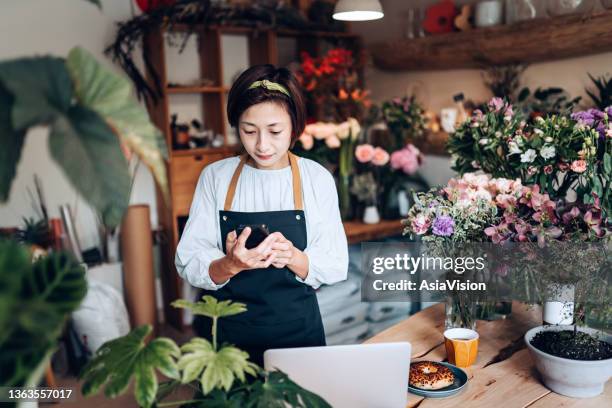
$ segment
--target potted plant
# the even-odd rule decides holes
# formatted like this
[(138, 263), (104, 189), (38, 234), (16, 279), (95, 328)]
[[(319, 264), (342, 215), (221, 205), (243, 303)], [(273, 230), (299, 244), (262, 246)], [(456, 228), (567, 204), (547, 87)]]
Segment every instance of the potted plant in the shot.
[(575, 326), (559, 325), (539, 326), (531, 329), (525, 334), (524, 339), (545, 385), (554, 392), (571, 397), (580, 398), (592, 397), (602, 393), (606, 382), (612, 377), (612, 336), (601, 331), (585, 327), (577, 328)]
[[(150, 325), (139, 326), (127, 335), (104, 344), (83, 370), (81, 376), (83, 382), (82, 391), (84, 395), (96, 394), (105, 383), (105, 395), (112, 398), (125, 393), (133, 378), (135, 383), (134, 392), (137, 403), (142, 407), (162, 407), (178, 406), (201, 407), (282, 407), (286, 406), (310, 408), (332, 408), (322, 398), (300, 387), (285, 374), (279, 371), (266, 372), (248, 360), (249, 354), (229, 344), (217, 345), (217, 324), (219, 319), (245, 312), (245, 304), (228, 301), (219, 302), (211, 296), (203, 296), (202, 300), (195, 303), (180, 299), (174, 302), (172, 306), (189, 309), (195, 314), (206, 316), (212, 319), (212, 343), (205, 339), (196, 337), (179, 347), (170, 338), (160, 337), (144, 342), (151, 331)], [(167, 400), (173, 391), (182, 385), (194, 389), (193, 397), (188, 400)], [(158, 384), (156, 370), (168, 377), (166, 381)]]

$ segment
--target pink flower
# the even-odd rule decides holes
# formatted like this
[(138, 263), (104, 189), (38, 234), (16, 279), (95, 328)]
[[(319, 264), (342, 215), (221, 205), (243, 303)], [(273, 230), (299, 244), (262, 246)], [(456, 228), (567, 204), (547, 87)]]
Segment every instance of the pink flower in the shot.
[(360, 163), (367, 163), (371, 161), (374, 157), (374, 154), (375, 150), (373, 146), (369, 144), (363, 144), (358, 146), (357, 146), (355, 150), (355, 155), (357, 159)]
[(302, 146), (305, 150), (309, 150), (313, 148), (314, 140), (311, 134), (304, 132), (299, 138), (300, 143), (301, 141)]
[(544, 168), (544, 173), (548, 175), (552, 174), (553, 170), (553, 166), (551, 165), (546, 165)]
[(422, 214), (418, 214), (412, 221), (411, 226), (413, 231), (418, 235), (422, 235), (426, 233), (431, 225), (431, 220), (424, 215)]
[(488, 106), (492, 111), (499, 112), (504, 106), (504, 100), (498, 97), (494, 97), (489, 101)]
[(334, 149), (339, 148), (341, 144), (341, 142), (340, 140), (336, 135), (328, 137), (325, 139), (325, 143), (329, 148)]
[(372, 160), (371, 160), (374, 165), (379, 166), (383, 166), (389, 162), (390, 157), (387, 151), (379, 147), (374, 148), (374, 152)]
[(586, 161), (581, 159), (579, 160), (575, 160), (571, 165), (571, 170), (577, 173), (582, 173), (586, 171), (587, 165)]
[(394, 169), (401, 169), (404, 173), (409, 174), (414, 174), (419, 168), (422, 164), (423, 160), (423, 157), (419, 149), (412, 145), (413, 144), (408, 144), (406, 147), (400, 150), (396, 151), (391, 154), (391, 167)]

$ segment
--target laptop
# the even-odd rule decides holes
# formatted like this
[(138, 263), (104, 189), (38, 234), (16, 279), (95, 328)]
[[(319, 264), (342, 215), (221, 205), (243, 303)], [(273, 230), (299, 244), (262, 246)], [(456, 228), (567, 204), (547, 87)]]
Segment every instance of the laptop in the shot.
[(411, 344), (407, 342), (294, 348), (267, 350), (264, 354), (264, 368), (269, 371), (276, 369), (283, 371), (295, 382), (304, 388), (317, 394), (323, 398), (334, 408), (405, 408), (407, 400)]

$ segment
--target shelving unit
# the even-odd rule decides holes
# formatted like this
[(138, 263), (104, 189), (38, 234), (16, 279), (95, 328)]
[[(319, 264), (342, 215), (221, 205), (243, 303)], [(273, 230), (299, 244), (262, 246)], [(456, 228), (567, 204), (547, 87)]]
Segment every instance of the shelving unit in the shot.
[[(224, 85), (221, 35), (226, 34), (246, 35), (248, 42), (248, 65), (269, 63), (278, 65), (279, 59), (278, 40), (285, 37), (296, 38), (296, 62), (300, 52), (306, 51), (315, 56), (324, 51), (324, 43), (349, 44), (351, 48), (361, 49), (363, 43), (358, 35), (350, 33), (316, 32), (305, 32), (284, 29), (274, 30), (224, 26), (196, 26), (193, 32), (197, 35), (200, 77), (212, 80), (213, 84), (209, 86), (168, 86), (165, 36), (167, 28), (161, 27), (145, 35), (143, 49), (152, 65), (147, 68), (147, 80), (152, 84), (157, 77), (164, 91), (155, 104), (148, 100), (149, 113), (154, 123), (164, 132), (168, 146), (172, 146), (169, 99), (170, 95), (195, 95), (201, 97), (202, 113), (206, 127), (224, 136), (224, 146), (216, 148), (200, 148), (185, 150), (170, 150), (167, 165), (171, 199), (167, 204), (158, 192), (158, 217), (160, 225), (167, 235), (162, 251), (162, 280), (164, 309), (166, 320), (179, 330), (184, 328), (182, 310), (171, 307), (170, 303), (182, 296), (182, 281), (174, 268), (174, 255), (180, 236), (181, 223), (188, 215), (196, 183), (203, 168), (213, 162), (237, 154), (239, 146), (230, 144), (225, 113), (228, 88)], [(176, 25), (172, 27), (172, 32), (184, 32), (190, 30), (188, 26)]]
[(567, 58), (612, 51), (612, 10), (586, 16), (574, 15), (551, 18), (540, 18), (508, 25), (486, 28), (480, 28), (469, 31), (436, 35), (410, 40), (406, 39), (377, 44), (370, 47), (375, 66), (389, 70), (441, 70), (471, 68), (480, 68), (485, 65), (502, 65), (516, 63), (529, 63)]

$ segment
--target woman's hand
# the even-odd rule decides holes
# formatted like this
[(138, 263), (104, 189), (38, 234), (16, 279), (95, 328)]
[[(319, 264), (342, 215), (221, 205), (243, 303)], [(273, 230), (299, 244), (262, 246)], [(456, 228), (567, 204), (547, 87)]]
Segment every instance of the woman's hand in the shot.
[(251, 232), (250, 228), (246, 227), (238, 238), (235, 231), (228, 233), (226, 240), (226, 256), (211, 263), (209, 269), (209, 275), (215, 284), (220, 284), (225, 282), (237, 274), (244, 270), (266, 268), (270, 266), (275, 260), (275, 253), (270, 246), (276, 241), (276, 236), (270, 235), (255, 248), (249, 249), (245, 247), (246, 241)]
[(271, 247), (276, 240), (276, 236), (270, 235), (263, 240), (257, 247), (250, 249), (245, 248), (246, 242), (252, 231), (250, 227), (246, 227), (243, 231), (240, 236), (236, 237), (236, 233), (234, 230), (228, 234), (226, 240), (226, 252), (230, 267), (234, 273), (234, 275), (243, 270), (265, 268), (269, 267), (275, 260), (275, 254)]
[(275, 259), (272, 264), (275, 268), (281, 268), (286, 267), (303, 280), (308, 276), (309, 264), (308, 256), (293, 245), (291, 241), (287, 239), (279, 232), (275, 232), (269, 235), (274, 236), (276, 240), (270, 245), (275, 254)]

